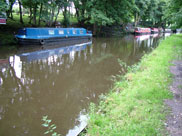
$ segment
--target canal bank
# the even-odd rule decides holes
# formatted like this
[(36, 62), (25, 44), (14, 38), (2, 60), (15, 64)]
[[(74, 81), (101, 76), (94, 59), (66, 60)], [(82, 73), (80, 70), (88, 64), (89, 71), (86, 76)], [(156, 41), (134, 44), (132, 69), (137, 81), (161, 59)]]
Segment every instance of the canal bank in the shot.
[(115, 82), (113, 89), (105, 96), (100, 97), (100, 104), (97, 106), (91, 103), (90, 110), (90, 119), (88, 125), (87, 131), (87, 135), (92, 136), (98, 135), (117, 136), (148, 135), (146, 136), (160, 135), (164, 135), (167, 133), (165, 127), (165, 122), (166, 116), (169, 110), (164, 103), (164, 100), (172, 98), (172, 94), (169, 90), (169, 86), (172, 80), (172, 75), (169, 70), (169, 67), (172, 65), (171, 62), (173, 60), (179, 55), (182, 48), (182, 35), (173, 35), (165, 40), (150, 54), (143, 57), (138, 65), (132, 67), (127, 74), (123, 77), (121, 76), (119, 81)]

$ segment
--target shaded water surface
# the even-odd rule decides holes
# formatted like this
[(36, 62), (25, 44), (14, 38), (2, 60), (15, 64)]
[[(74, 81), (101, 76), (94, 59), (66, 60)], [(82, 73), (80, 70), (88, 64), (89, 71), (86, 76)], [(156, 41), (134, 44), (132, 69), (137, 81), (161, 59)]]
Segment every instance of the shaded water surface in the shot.
[(145, 53), (149, 52), (158, 45), (160, 37), (157, 35), (149, 35), (136, 37), (129, 35), (122, 38), (94, 38), (91, 43), (48, 49), (33, 51), (28, 49), (20, 48), (18, 53), (7, 58), (2, 59), (0, 54), (0, 133), (1, 136), (38, 136), (43, 135), (46, 130), (42, 125), (43, 124), (42, 117), (46, 115), (53, 121), (51, 123), (56, 125), (58, 127), (54, 130), (62, 135), (73, 136), (78, 133), (81, 128), (85, 126), (86, 114), (90, 102), (98, 103), (98, 96), (103, 93), (107, 93), (112, 84), (110, 76), (118, 74), (121, 68), (118, 62), (118, 58), (130, 65), (137, 63), (144, 54)]

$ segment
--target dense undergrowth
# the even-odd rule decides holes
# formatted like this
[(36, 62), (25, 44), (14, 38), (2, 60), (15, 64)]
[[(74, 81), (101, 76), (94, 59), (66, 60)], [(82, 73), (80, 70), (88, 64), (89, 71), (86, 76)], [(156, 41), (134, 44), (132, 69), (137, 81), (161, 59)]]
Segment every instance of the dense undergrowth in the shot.
[(167, 113), (166, 107), (164, 104), (164, 100), (172, 97), (172, 95), (169, 91), (168, 87), (171, 82), (172, 77), (169, 71), (170, 61), (177, 57), (182, 49), (182, 35), (173, 35), (162, 42), (153, 52), (148, 55), (146, 55), (142, 58), (140, 63), (129, 71), (124, 77), (120, 77), (119, 81), (115, 82), (114, 88), (106, 96), (102, 96), (100, 103), (98, 106), (91, 104), (90, 109), (90, 119), (88, 125), (87, 131), (87, 135), (92, 136), (146, 136), (165, 135), (164, 126), (165, 117)]

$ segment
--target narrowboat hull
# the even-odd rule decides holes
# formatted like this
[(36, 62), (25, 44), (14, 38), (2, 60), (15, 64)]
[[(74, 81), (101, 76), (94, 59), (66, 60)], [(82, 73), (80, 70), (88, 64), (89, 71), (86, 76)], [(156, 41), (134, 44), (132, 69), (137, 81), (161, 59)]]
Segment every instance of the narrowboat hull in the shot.
[(159, 31), (151, 31), (151, 34), (155, 34), (160, 32)]
[(150, 34), (151, 33), (151, 29), (149, 28), (143, 28), (137, 27), (136, 29), (135, 27), (134, 34), (137, 35), (143, 35)]
[(154, 34), (159, 33), (159, 29), (157, 28), (151, 28), (151, 33)]
[(16, 38), (18, 42), (18, 44), (23, 45), (45, 45), (56, 44), (60, 44), (64, 46), (64, 45), (69, 44), (76, 44), (85, 42), (93, 40), (92, 39), (92, 37), (87, 36), (83, 36), (81, 37), (59, 37), (44, 39), (30, 39), (20, 38)]
[(144, 33), (138, 32), (134, 32), (135, 35), (144, 35), (151, 34), (151, 32), (142, 32)]

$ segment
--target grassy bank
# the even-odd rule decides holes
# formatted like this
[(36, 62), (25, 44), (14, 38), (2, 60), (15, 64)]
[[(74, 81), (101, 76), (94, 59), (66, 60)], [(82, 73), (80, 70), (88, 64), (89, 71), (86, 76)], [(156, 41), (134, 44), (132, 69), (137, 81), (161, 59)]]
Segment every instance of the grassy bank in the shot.
[(148, 136), (163, 135), (167, 132), (164, 131), (164, 123), (166, 112), (166, 107), (164, 104), (164, 99), (170, 98), (173, 96), (169, 91), (168, 87), (171, 81), (172, 77), (169, 71), (170, 61), (176, 57), (182, 50), (182, 35), (173, 35), (165, 40), (150, 54), (143, 57), (140, 63), (125, 75), (124, 78), (121, 78), (121, 81), (117, 81), (113, 90), (106, 96), (102, 97), (99, 106), (91, 105), (90, 112), (90, 119), (87, 131), (87, 135), (92, 136)]

